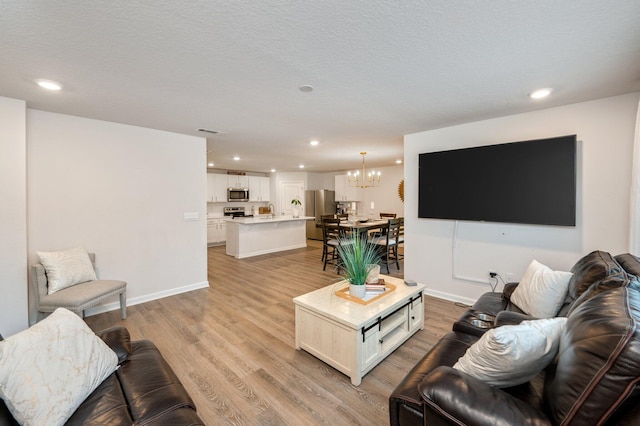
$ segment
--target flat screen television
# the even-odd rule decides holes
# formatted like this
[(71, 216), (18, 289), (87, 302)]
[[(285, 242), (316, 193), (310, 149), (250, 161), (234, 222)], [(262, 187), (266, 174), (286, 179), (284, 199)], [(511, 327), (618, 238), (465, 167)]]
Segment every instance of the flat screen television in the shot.
[(419, 187), (418, 218), (426, 218), (566, 226), (575, 226), (576, 208), (576, 135), (558, 137), (419, 154)]

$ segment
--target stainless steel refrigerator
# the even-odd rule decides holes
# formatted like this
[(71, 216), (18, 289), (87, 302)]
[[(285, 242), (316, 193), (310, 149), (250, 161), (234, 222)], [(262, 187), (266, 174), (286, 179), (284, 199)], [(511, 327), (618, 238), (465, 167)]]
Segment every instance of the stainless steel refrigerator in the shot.
[(336, 214), (335, 191), (331, 190), (307, 190), (305, 193), (305, 216), (314, 216), (316, 221), (306, 220), (306, 234), (307, 238), (317, 240), (322, 240), (322, 231), (321, 216), (323, 215)]

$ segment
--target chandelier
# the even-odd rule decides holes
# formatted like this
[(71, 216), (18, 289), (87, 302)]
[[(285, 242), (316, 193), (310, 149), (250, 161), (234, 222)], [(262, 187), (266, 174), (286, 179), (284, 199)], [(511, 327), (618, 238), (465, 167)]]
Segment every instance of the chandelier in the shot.
[(348, 172), (348, 181), (350, 186), (362, 188), (366, 188), (373, 187), (377, 186), (380, 182), (381, 172), (372, 170), (367, 173), (365, 167), (365, 158), (366, 152), (359, 152), (362, 156), (362, 168), (361, 173), (359, 170), (352, 172)]

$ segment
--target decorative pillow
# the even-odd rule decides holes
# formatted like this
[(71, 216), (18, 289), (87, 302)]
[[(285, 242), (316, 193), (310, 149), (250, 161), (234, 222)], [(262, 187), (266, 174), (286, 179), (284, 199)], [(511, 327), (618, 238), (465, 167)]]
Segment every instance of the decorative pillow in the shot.
[(472, 345), (453, 367), (470, 375), (488, 384), (499, 387), (509, 387), (528, 382), (543, 370), (553, 359), (557, 353), (561, 334), (567, 320), (564, 316), (558, 318), (524, 321), (518, 325), (507, 325), (490, 329), (476, 342)]
[(80, 317), (66, 309), (58, 308), (54, 313), (35, 325), (0, 342), (0, 395), (16, 420), (23, 425), (63, 425), (78, 407), (95, 389), (106, 378), (116, 370), (118, 360), (117, 356), (100, 338), (96, 336)]
[(51, 294), (64, 288), (87, 281), (96, 280), (96, 275), (87, 252), (81, 247), (61, 251), (47, 252), (37, 252), (41, 262), (45, 269), (47, 275), (48, 289), (48, 294)]
[(573, 273), (568, 272), (553, 271), (548, 267), (534, 260), (533, 260), (528, 267), (522, 279), (510, 297), (511, 302), (515, 304), (526, 313), (531, 316), (539, 318), (551, 318), (555, 317), (561, 307), (567, 293), (568, 285)]

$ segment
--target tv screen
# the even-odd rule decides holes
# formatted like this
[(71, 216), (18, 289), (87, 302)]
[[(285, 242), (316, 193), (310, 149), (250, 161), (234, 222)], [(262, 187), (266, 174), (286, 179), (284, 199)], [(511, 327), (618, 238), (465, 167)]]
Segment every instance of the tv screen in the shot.
[(419, 154), (419, 191), (418, 218), (426, 218), (569, 226), (575, 226), (576, 200), (576, 135), (544, 139)]

